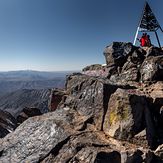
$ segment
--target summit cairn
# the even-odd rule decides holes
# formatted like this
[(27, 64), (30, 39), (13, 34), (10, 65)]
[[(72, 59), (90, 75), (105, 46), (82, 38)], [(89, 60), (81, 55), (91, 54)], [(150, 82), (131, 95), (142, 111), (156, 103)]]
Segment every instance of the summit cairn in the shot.
[[(151, 36), (147, 35), (147, 32), (154, 32), (156, 36), (157, 41), (160, 49), (161, 47), (161, 46), (157, 31), (159, 30), (157, 29), (160, 29), (162, 33), (163, 31), (163, 30), (160, 25), (153, 12), (150, 6), (147, 1), (146, 1), (144, 6), (141, 18), (135, 35), (134, 42), (133, 44), (136, 45), (137, 38), (139, 33), (140, 32), (144, 32), (146, 33), (143, 33), (142, 39), (138, 39), (141, 43), (141, 46), (145, 46), (143, 45), (150, 46), (151, 44), (150, 37)], [(146, 40), (149, 43), (145, 43)]]

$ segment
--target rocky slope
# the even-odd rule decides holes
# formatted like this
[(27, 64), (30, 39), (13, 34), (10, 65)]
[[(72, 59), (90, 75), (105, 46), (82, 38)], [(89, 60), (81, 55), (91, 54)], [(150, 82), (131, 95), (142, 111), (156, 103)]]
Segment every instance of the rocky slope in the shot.
[(66, 163), (144, 163), (158, 163), (163, 162), (163, 126), (162, 128), (163, 119), (163, 51), (157, 47), (143, 48), (136, 47), (129, 43), (116, 42), (106, 47), (104, 53), (106, 60), (106, 65), (92, 65), (84, 68), (82, 73), (76, 73), (68, 76), (66, 82), (65, 90), (54, 89), (51, 93), (49, 104), (51, 112), (30, 118), (25, 121), (15, 130), (0, 140), (0, 162), (14, 162)]

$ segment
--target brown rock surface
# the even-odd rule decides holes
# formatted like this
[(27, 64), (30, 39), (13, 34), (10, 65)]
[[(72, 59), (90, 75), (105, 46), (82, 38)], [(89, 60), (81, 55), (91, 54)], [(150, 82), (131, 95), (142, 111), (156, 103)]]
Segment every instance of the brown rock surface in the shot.
[(146, 127), (148, 132), (147, 134), (151, 135), (149, 142), (152, 143), (151, 141), (154, 141), (155, 137), (154, 136), (154, 127), (151, 122), (152, 120), (151, 121), (150, 111), (147, 104), (147, 100), (144, 96), (140, 95), (144, 93), (134, 90), (126, 90), (118, 89), (115, 93), (111, 95), (108, 106), (108, 109), (105, 117), (104, 124), (104, 132), (108, 135), (115, 138), (123, 140), (128, 140), (132, 138), (132, 137), (140, 132)]
[(59, 104), (62, 100), (63, 96), (64, 98), (65, 92), (66, 91), (59, 89), (53, 89), (52, 88), (51, 93), (48, 104), (50, 112), (51, 111), (55, 111), (57, 108)]

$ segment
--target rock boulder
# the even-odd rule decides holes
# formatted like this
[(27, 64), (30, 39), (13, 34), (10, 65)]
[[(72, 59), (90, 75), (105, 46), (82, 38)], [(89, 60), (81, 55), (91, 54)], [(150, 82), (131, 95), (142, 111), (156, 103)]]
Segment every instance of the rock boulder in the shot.
[(19, 124), (22, 123), (30, 117), (41, 115), (42, 115), (41, 111), (37, 108), (29, 108), (27, 107), (23, 109), (21, 113), (17, 116), (17, 121)]
[(63, 118), (56, 116), (55, 113), (47, 113), (46, 115), (40, 116), (30, 118), (20, 125), (12, 134), (8, 134), (5, 138), (0, 141), (0, 149), (1, 153), (0, 162), (4, 162), (3, 161), (12, 163), (17, 162), (37, 162), (46, 157), (52, 149), (58, 148), (57, 145), (63, 141), (67, 141), (66, 140), (73, 132), (71, 129), (63, 119)]
[(147, 58), (146, 58), (142, 64), (140, 69), (141, 77), (141, 81), (145, 82), (146, 81), (163, 81), (163, 56), (155, 56), (157, 57), (152, 56)]
[(106, 47), (104, 51), (104, 55), (106, 59), (106, 62), (108, 66), (112, 66), (113, 65), (122, 67), (126, 61), (127, 60), (127, 56), (132, 53), (134, 46), (133, 47), (132, 43), (115, 42), (114, 42), (112, 44)]

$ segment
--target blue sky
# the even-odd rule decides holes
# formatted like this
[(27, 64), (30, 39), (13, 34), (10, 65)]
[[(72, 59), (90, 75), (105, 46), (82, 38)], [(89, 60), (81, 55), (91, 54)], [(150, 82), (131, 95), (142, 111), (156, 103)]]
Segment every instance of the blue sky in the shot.
[[(103, 55), (103, 51), (106, 45), (107, 45), (114, 41), (118, 41), (133, 42), (134, 37), (144, 2), (143, 0), (63, 0), (0, 0), (0, 71), (19, 70), (43, 70), (48, 71), (71, 70), (79, 70), (88, 65), (96, 63), (105, 63), (105, 59)], [(148, 0), (161, 26), (163, 26), (163, 0)], [(163, 34), (159, 33), (161, 42), (163, 45)], [(152, 37), (152, 43), (156, 43), (155, 37)]]

